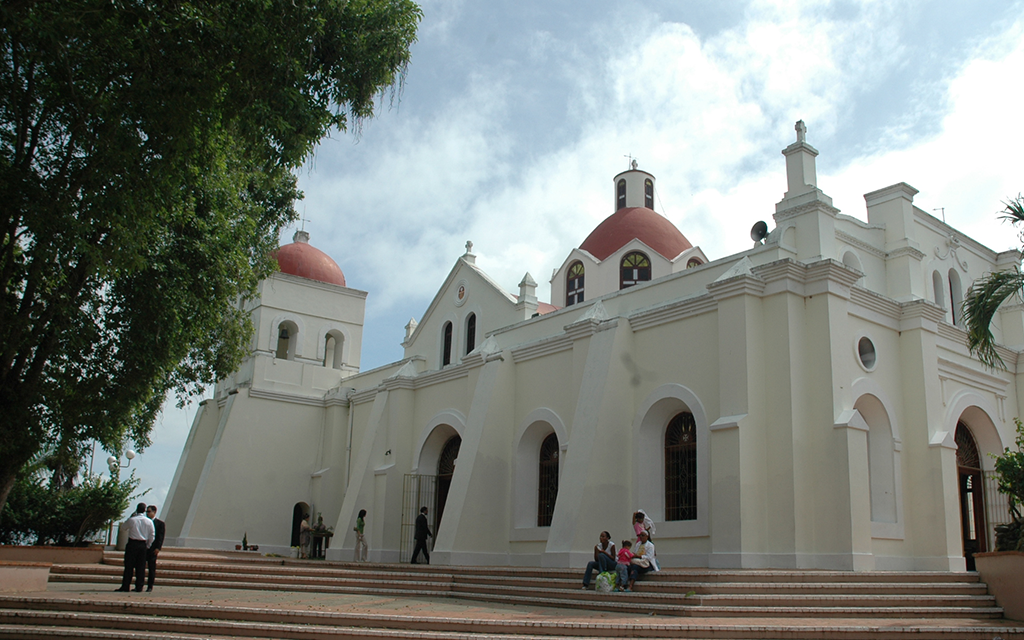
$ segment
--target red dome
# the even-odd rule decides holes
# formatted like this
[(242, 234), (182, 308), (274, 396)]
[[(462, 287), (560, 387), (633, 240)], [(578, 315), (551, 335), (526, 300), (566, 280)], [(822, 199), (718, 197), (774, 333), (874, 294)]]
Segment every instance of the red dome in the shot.
[(326, 283), (342, 286), (346, 286), (344, 274), (335, 261), (326, 254), (308, 243), (308, 232), (300, 231), (295, 234), (293, 243), (282, 246), (272, 254), (277, 259), (281, 272)]
[(621, 208), (598, 225), (579, 247), (602, 261), (634, 239), (638, 239), (667, 259), (673, 259), (686, 250), (692, 248), (691, 244), (669, 220), (652, 210), (645, 207)]

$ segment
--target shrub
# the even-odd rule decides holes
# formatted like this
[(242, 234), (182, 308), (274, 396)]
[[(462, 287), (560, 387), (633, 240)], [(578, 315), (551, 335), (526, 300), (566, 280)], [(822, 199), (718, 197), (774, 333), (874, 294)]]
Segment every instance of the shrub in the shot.
[(104, 528), (109, 521), (119, 517), (127, 508), (139, 481), (133, 476), (123, 481), (116, 477), (102, 479), (98, 476), (86, 477), (77, 485), (53, 487), (45, 474), (35, 471), (20, 476), (12, 489), (0, 520), (0, 544), (47, 544), (68, 546), (81, 544), (84, 540)]
[(999, 491), (1007, 495), (1011, 519), (1010, 523), (996, 526), (996, 551), (1024, 550), (1024, 520), (1021, 513), (1021, 507), (1024, 503), (1024, 424), (1019, 418), (1015, 418), (1016, 434), (1015, 443), (1018, 451), (1012, 451), (1007, 447), (1001, 455), (995, 457), (995, 469), (997, 474)]

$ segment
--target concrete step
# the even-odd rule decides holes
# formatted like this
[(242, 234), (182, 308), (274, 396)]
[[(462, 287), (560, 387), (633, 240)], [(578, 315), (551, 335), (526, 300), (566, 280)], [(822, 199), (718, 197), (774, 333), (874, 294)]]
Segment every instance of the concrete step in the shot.
[(557, 619), (460, 618), (248, 607), (136, 601), (118, 602), (40, 597), (0, 596), (0, 638), (123, 638), (130, 637), (183, 638), (319, 638), (463, 638), (467, 640), (519, 640), (561, 638), (596, 638), (617, 637), (718, 639), (785, 638), (800, 640), (877, 640), (883, 638), (913, 638), (917, 640), (991, 640), (996, 637), (1006, 640), (1024, 640), (1024, 626), (966, 624), (925, 627), (903, 622), (894, 624), (878, 620), (832, 624), (803, 620), (790, 624), (760, 619), (756, 624), (657, 617), (638, 624), (612, 620), (562, 622)]
[[(652, 613), (679, 616), (746, 617), (793, 617), (954, 618), (999, 619), (1003, 612), (990, 600), (968, 604), (945, 601), (932, 605), (916, 603), (912, 597), (897, 602), (882, 600), (869, 603), (851, 603), (833, 599), (798, 603), (709, 596), (686, 598), (663, 594), (623, 593), (604, 594), (592, 591), (569, 591), (551, 590), (539, 592), (514, 588), (488, 590), (450, 591), (433, 591), (425, 589), (396, 589), (306, 584), (281, 585), (269, 582), (235, 582), (160, 578), (160, 586), (170, 586), (305, 592), (309, 593), (368, 594), (397, 597), (434, 598), (457, 597), (462, 599), (513, 605), (556, 607), (584, 610)], [(119, 581), (112, 577), (107, 583), (113, 590)], [(96, 582), (87, 578), (81, 582)]]
[[(339, 562), (318, 560), (302, 560), (255, 555), (250, 552), (217, 551), (211, 550), (205, 552), (165, 548), (160, 555), (161, 566), (164, 562), (182, 561), (192, 566), (200, 564), (265, 567), (272, 572), (274, 566), (285, 567), (294, 572), (326, 570), (352, 571), (372, 574), (390, 573), (411, 574), (440, 572), (457, 575), (485, 575), (495, 577), (558, 579), (581, 581), (583, 568), (552, 569), (548, 568), (498, 566), (494, 567), (453, 566)], [(796, 583), (877, 583), (881, 584), (904, 583), (977, 583), (981, 580), (976, 572), (896, 572), (892, 571), (864, 572), (805, 570), (714, 570), (694, 568), (690, 569), (669, 569), (645, 575), (644, 580), (650, 582), (749, 582), (789, 584)], [(109, 551), (104, 554), (105, 564), (120, 567), (123, 563), (123, 555), (119, 552)]]
[[(805, 616), (997, 618), (1003, 614), (976, 573), (791, 571), (719, 571), (703, 569), (671, 569), (645, 576), (631, 593), (607, 594), (581, 590), (582, 571), (576, 569), (452, 566), (335, 562), (269, 557), (242, 552), (166, 549), (160, 556), (158, 583), (173, 586), (420, 597), (447, 597), (519, 605), (551, 606), (587, 610), (630, 611), (640, 607), (646, 611), (683, 616), (703, 615), (738, 616)], [(119, 584), (124, 555), (107, 551), (102, 565), (54, 565), (51, 570), (51, 582)]]

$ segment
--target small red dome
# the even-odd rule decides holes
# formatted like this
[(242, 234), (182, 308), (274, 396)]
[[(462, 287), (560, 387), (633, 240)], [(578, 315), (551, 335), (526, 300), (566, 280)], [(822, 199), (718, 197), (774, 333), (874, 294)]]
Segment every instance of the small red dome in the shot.
[(297, 231), (293, 239), (293, 243), (282, 246), (272, 254), (277, 259), (281, 272), (326, 283), (342, 286), (346, 286), (344, 274), (335, 261), (326, 254), (308, 243), (308, 232)]
[(638, 239), (667, 259), (673, 259), (686, 250), (693, 246), (669, 220), (652, 210), (645, 207), (632, 207), (620, 209), (600, 223), (583, 242), (579, 248), (586, 251), (599, 260), (604, 260), (634, 239)]

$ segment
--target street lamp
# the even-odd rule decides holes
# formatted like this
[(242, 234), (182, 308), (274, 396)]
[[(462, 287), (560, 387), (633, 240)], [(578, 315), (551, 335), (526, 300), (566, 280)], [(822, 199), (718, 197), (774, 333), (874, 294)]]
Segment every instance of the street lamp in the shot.
[(136, 457), (136, 453), (132, 450), (128, 450), (125, 454), (125, 456), (128, 460), (128, 464), (121, 465), (119, 459), (113, 456), (107, 457), (107, 464), (111, 474), (117, 473), (118, 469), (128, 468), (130, 465), (132, 460)]

